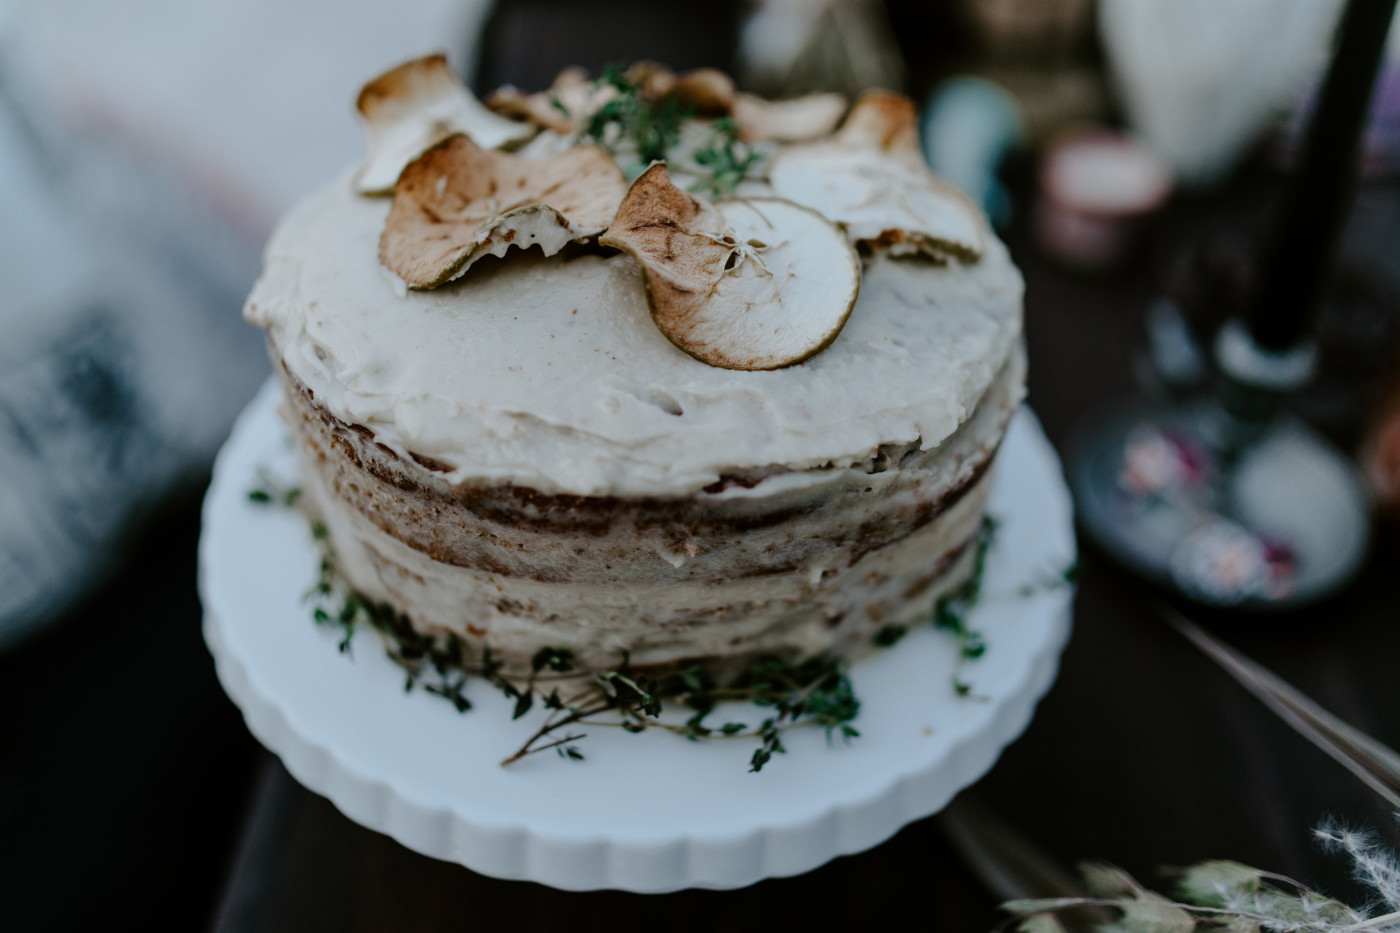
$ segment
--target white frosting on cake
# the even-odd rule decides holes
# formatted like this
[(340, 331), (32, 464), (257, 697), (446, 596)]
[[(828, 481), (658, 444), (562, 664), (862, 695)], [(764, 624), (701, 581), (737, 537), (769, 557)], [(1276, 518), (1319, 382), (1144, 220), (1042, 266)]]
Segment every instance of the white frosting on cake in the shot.
[(355, 195), (348, 174), (301, 203), (282, 223), (267, 248), (265, 269), (244, 310), (249, 321), (264, 327), (287, 369), (340, 419), (370, 427), (378, 441), (401, 453), (423, 454), (451, 467), (450, 482), (489, 481), (582, 495), (682, 495), (701, 489), (733, 469), (777, 464), (792, 469), (859, 464), (890, 442), (935, 447), (969, 417), (1020, 338), (1022, 282), (1003, 245), (989, 234), (981, 261), (943, 265), (877, 256), (866, 261), (858, 301), (843, 331), (829, 347), (805, 363), (780, 370), (750, 373), (716, 368), (691, 358), (668, 342), (650, 319), (640, 269), (626, 254), (542, 257), (534, 250), (480, 262), (460, 282), (428, 292), (409, 292), (377, 262), (378, 239), (390, 203)]

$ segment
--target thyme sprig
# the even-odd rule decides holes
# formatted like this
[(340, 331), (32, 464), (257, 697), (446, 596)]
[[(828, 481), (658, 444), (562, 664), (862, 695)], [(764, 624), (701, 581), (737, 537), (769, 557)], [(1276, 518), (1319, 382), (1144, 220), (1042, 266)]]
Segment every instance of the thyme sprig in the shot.
[[(785, 753), (781, 734), (794, 727), (815, 726), (825, 728), (829, 741), (839, 734), (844, 740), (860, 736), (850, 723), (858, 716), (860, 706), (842, 662), (835, 659), (817, 659), (796, 666), (771, 657), (753, 662), (723, 684), (718, 684), (704, 668), (694, 664), (654, 679), (633, 669), (626, 657), (618, 669), (595, 674), (570, 701), (550, 705), (552, 713), (515, 753), (501, 763), (507, 765), (547, 748), (563, 749), (571, 759), (582, 760), (584, 755), (571, 744), (587, 734), (572, 734), (571, 727), (584, 723), (621, 728), (633, 734), (657, 728), (692, 740), (756, 738), (760, 741), (750, 760), (750, 772), (759, 772), (774, 754)], [(705, 722), (719, 704), (726, 701), (745, 701), (773, 711), (756, 729), (732, 720), (713, 727)], [(664, 700), (691, 710), (691, 716), (681, 723), (662, 718)], [(551, 738), (560, 731), (566, 734), (561, 740)]]
[(1032, 596), (1040, 592), (1056, 590), (1076, 585), (1080, 577), (1081, 567), (1079, 561), (1075, 560), (1063, 569), (1057, 572), (1045, 572), (1041, 577), (1023, 585), (1016, 590), (1016, 595), (1022, 597)]
[(674, 98), (654, 100), (648, 98), (639, 85), (631, 80), (623, 69), (610, 65), (595, 82), (595, 90), (613, 89), (617, 94), (590, 115), (583, 128), (583, 137), (615, 154), (627, 143), (633, 145), (642, 168), (654, 161), (666, 159), (671, 148), (679, 141), (682, 123), (694, 112)]
[[(317, 625), (339, 628), (338, 650), (349, 655), (356, 632), (368, 628), (381, 638), (387, 657), (405, 672), (405, 692), (419, 688), (450, 701), (460, 713), (473, 708), (465, 692), (473, 677), (483, 679), (514, 702), (513, 718), (520, 719), (538, 703), (549, 711), (543, 723), (502, 765), (551, 749), (568, 760), (586, 760), (577, 743), (588, 735), (574, 730), (578, 726), (622, 728), (632, 734), (657, 729), (691, 739), (758, 739), (750, 761), (750, 772), (757, 772), (786, 749), (782, 737), (790, 729), (815, 726), (825, 730), (828, 741), (854, 739), (861, 735), (853, 724), (861, 708), (843, 659), (822, 657), (795, 664), (776, 657), (762, 657), (720, 679), (698, 663), (654, 675), (635, 669), (626, 653), (614, 670), (590, 671), (578, 668), (571, 649), (544, 647), (532, 657), (530, 674), (522, 685), (503, 676), (504, 664), (486, 648), (475, 658), (465, 641), (455, 634), (429, 635), (416, 631), (406, 615), (346, 588), (337, 578), (328, 547), (324, 548), (316, 582), (307, 593)], [(965, 624), (965, 615), (979, 598), (987, 554), (995, 534), (995, 521), (986, 518), (977, 537), (972, 576), (938, 602), (932, 615), (933, 625), (953, 633), (958, 640), (959, 662), (953, 678), (954, 692), (967, 697), (972, 689), (960, 679), (962, 664), (985, 653), (983, 637)], [(722, 702), (746, 702), (768, 712), (756, 727), (735, 720), (712, 726), (707, 720)], [(891, 627), (876, 635), (876, 644), (893, 644), (906, 630)], [(667, 703), (691, 712), (683, 722), (662, 716)], [(325, 530), (317, 526), (316, 537), (324, 538)]]
[[(387, 658), (405, 672), (404, 692), (419, 687), (452, 703), (459, 713), (474, 708), (465, 691), (473, 678), (485, 680), (514, 702), (513, 718), (522, 718), (537, 702), (550, 711), (544, 722), (503, 765), (551, 748), (569, 760), (585, 760), (576, 743), (588, 734), (572, 731), (578, 725), (620, 727), (631, 733), (659, 729), (693, 740), (713, 738), (759, 738), (759, 745), (751, 760), (751, 771), (758, 771), (776, 754), (784, 752), (780, 734), (798, 726), (819, 726), (848, 740), (860, 734), (851, 724), (860, 709), (842, 660), (817, 659), (794, 666), (774, 657), (758, 659), (722, 685), (698, 663), (654, 677), (635, 669), (625, 653), (616, 669), (594, 672), (576, 668), (573, 652), (566, 648), (545, 647), (533, 655), (529, 677), (521, 685), (503, 676), (504, 664), (486, 648), (476, 657), (463, 639), (452, 633), (431, 636), (415, 629), (405, 614), (342, 586), (328, 552), (320, 562), (317, 580), (307, 593), (317, 625), (339, 629), (338, 650), (349, 655), (356, 633), (367, 628), (381, 638)], [(755, 730), (738, 721), (709, 726), (705, 721), (720, 702), (738, 700), (773, 710)], [(663, 718), (663, 700), (690, 710), (691, 715), (681, 723)]]
[(734, 120), (723, 116), (712, 123), (712, 136), (706, 145), (694, 151), (690, 156), (696, 163), (710, 172), (708, 176), (701, 179), (691, 190), (714, 199), (733, 195), (739, 184), (763, 158), (762, 153), (740, 138), (739, 129)]
[[(532, 656), (529, 676), (520, 684), (503, 675), (505, 664), (486, 647), (475, 655), (464, 640), (453, 633), (425, 634), (415, 629), (405, 614), (349, 589), (337, 575), (325, 526), (316, 521), (310, 530), (323, 549), (316, 580), (304, 596), (313, 604), (312, 617), (318, 625), (339, 630), (338, 651), (349, 655), (357, 632), (368, 629), (380, 638), (387, 657), (405, 673), (404, 692), (418, 688), (449, 701), (459, 713), (474, 708), (466, 690), (475, 678), (486, 682), (514, 701), (513, 718), (523, 718), (537, 703), (549, 711), (543, 723), (502, 765), (551, 749), (564, 759), (582, 761), (585, 757), (576, 744), (588, 735), (573, 726), (614, 727), (637, 733), (657, 728), (694, 741), (713, 739), (758, 739), (750, 761), (750, 772), (757, 772), (786, 749), (782, 737), (790, 729), (815, 726), (825, 730), (827, 741), (856, 739), (860, 734), (853, 724), (861, 709), (843, 659), (826, 657), (793, 664), (778, 657), (762, 657), (718, 680), (715, 673), (697, 664), (655, 673), (635, 669), (626, 653), (616, 668), (603, 671), (581, 670), (569, 648), (545, 647)], [(967, 626), (966, 615), (981, 597), (986, 561), (997, 528), (995, 520), (985, 517), (974, 545), (973, 570), (968, 580), (936, 603), (929, 621), (956, 637), (959, 660), (952, 679), (955, 693), (968, 697), (972, 689), (960, 676), (964, 663), (980, 658), (987, 648), (981, 634)], [(247, 494), (253, 504), (295, 506), (300, 489), (277, 483), (260, 470), (259, 484)], [(712, 725), (709, 718), (723, 702), (747, 702), (767, 713), (755, 727), (734, 720)], [(875, 645), (893, 645), (908, 632), (904, 626), (888, 626), (875, 635)], [(665, 715), (667, 704), (690, 712), (682, 722)], [(1075, 568), (1053, 577), (1055, 587), (1072, 583)]]
[(266, 469), (258, 469), (257, 474), (257, 484), (248, 490), (247, 497), (250, 502), (260, 505), (278, 505), (288, 508), (295, 507), (301, 495), (301, 488), (294, 484), (287, 484), (275, 479)]
[[(696, 115), (694, 108), (673, 97), (650, 95), (621, 68), (610, 65), (594, 83), (594, 95), (612, 93), (611, 99), (589, 115), (579, 137), (607, 149), (615, 157), (635, 151), (635, 164), (624, 166), (629, 177), (634, 177), (654, 161), (675, 161), (684, 123)], [(710, 138), (703, 145), (688, 154), (688, 159), (701, 169), (701, 176), (692, 187), (693, 192), (717, 199), (733, 195), (739, 184), (765, 156), (742, 139), (736, 122), (731, 117), (720, 117), (712, 122)]]
[[(572, 650), (559, 647), (543, 647), (532, 657), (529, 677), (520, 685), (503, 675), (504, 664), (486, 647), (475, 657), (466, 642), (454, 633), (426, 634), (415, 629), (406, 614), (347, 588), (337, 575), (323, 525), (313, 524), (313, 537), (323, 544), (316, 580), (303, 597), (313, 603), (312, 618), (320, 626), (339, 629), (338, 651), (350, 655), (356, 633), (367, 628), (380, 638), (387, 658), (405, 672), (404, 692), (418, 688), (447, 700), (461, 713), (474, 708), (465, 691), (473, 678), (485, 680), (514, 702), (513, 718), (520, 719), (538, 703), (550, 711), (543, 723), (502, 766), (551, 748), (568, 760), (581, 761), (586, 757), (575, 745), (588, 734), (571, 729), (578, 725), (619, 727), (633, 734), (657, 728), (692, 740), (754, 738), (760, 741), (750, 760), (750, 771), (759, 772), (774, 755), (786, 752), (781, 735), (792, 727), (817, 726), (825, 729), (829, 742), (837, 735), (847, 740), (860, 736), (852, 723), (861, 709), (842, 659), (818, 658), (794, 665), (775, 657), (761, 657), (720, 683), (702, 665), (694, 664), (654, 676), (634, 668), (625, 652), (617, 668), (596, 672), (577, 668)], [(756, 729), (732, 720), (713, 726), (705, 721), (725, 701), (745, 701), (772, 711)], [(681, 723), (663, 717), (663, 701), (689, 709), (690, 715)], [(295, 502), (295, 498), (270, 496), (253, 498), (258, 503)]]
[[(995, 538), (998, 522), (990, 516), (984, 516), (973, 545), (974, 549), (972, 570), (967, 580), (935, 602), (930, 620), (935, 627), (951, 634), (955, 638), (957, 654), (950, 682), (957, 696), (972, 697), (972, 686), (963, 676), (966, 664), (983, 656), (987, 648), (983, 635), (969, 626), (966, 620), (969, 612), (981, 601), (987, 558)], [(888, 625), (878, 631), (873, 640), (877, 646), (892, 646), (907, 634), (909, 628), (899, 625)], [(1021, 593), (1028, 596), (1033, 590)]]
[(971, 696), (972, 687), (963, 676), (966, 663), (982, 657), (987, 648), (981, 633), (969, 627), (966, 617), (981, 597), (987, 557), (996, 533), (997, 521), (990, 517), (984, 517), (974, 546), (973, 567), (971, 574), (965, 582), (936, 602), (933, 613), (933, 625), (952, 634), (956, 641), (957, 658), (952, 676), (953, 689), (960, 696)]
[[(568, 648), (543, 648), (533, 657), (531, 674), (522, 686), (502, 676), (502, 664), (487, 648), (476, 658), (456, 634), (426, 635), (415, 630), (406, 616), (393, 608), (338, 586), (330, 558), (323, 558), (316, 583), (308, 592), (316, 624), (339, 629), (338, 650), (348, 655), (356, 632), (366, 628), (381, 637), (387, 657), (405, 672), (405, 692), (418, 688), (449, 700), (460, 713), (473, 708), (465, 692), (472, 677), (482, 678), (515, 701), (513, 719), (523, 717), (537, 702), (550, 711), (543, 723), (502, 765), (551, 748), (572, 761), (585, 759), (575, 743), (587, 736), (572, 730), (579, 725), (619, 727), (634, 734), (656, 728), (691, 740), (758, 738), (758, 745), (750, 760), (750, 771), (758, 772), (776, 755), (786, 752), (781, 736), (793, 727), (823, 727), (829, 740), (851, 740), (861, 734), (852, 724), (861, 710), (843, 659), (817, 658), (796, 665), (775, 657), (759, 658), (721, 682), (697, 663), (653, 677), (634, 668), (626, 654), (616, 668), (599, 672), (577, 669)], [(715, 725), (706, 721), (722, 702), (743, 701), (770, 712), (756, 728), (734, 720)], [(663, 717), (663, 701), (690, 711), (684, 722)]]

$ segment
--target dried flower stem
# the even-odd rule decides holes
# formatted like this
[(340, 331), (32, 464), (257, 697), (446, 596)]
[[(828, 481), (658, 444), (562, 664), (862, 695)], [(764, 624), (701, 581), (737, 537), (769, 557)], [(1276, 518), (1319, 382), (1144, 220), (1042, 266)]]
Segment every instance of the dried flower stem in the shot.
[(1261, 665), (1217, 639), (1178, 612), (1166, 606), (1158, 606), (1158, 614), (1258, 698), (1279, 717), (1358, 778), (1394, 808), (1400, 809), (1400, 754), (1335, 716)]
[[(1105, 865), (1081, 865), (1084, 880), (1094, 896), (1011, 900), (1001, 906), (1020, 917), (1019, 930), (1063, 930), (1053, 916), (1062, 911), (1086, 907), (1115, 909), (1123, 915), (1111, 928), (1126, 933), (1189, 933), (1195, 929), (1288, 933), (1396, 933), (1400, 930), (1400, 909), (1369, 917), (1367, 908), (1355, 908), (1321, 894), (1293, 880), (1234, 862), (1208, 861), (1182, 871), (1177, 900), (1172, 900), (1145, 888), (1121, 869)], [(1400, 861), (1367, 833), (1326, 827), (1315, 832), (1330, 848), (1342, 850), (1351, 860), (1355, 877), (1378, 894), (1388, 908), (1400, 908)]]

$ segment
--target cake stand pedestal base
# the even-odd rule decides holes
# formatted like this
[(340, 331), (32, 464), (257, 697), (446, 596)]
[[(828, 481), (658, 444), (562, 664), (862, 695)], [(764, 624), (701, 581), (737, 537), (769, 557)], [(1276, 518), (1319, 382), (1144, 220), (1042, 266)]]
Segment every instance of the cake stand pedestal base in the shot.
[[(542, 709), (513, 722), (510, 701), (484, 682), (467, 687), (473, 709), (463, 714), (422, 690), (404, 693), (402, 671), (387, 659), (374, 633), (356, 634), (347, 656), (336, 651), (337, 634), (314, 625), (303, 596), (316, 576), (320, 555), (300, 514), (249, 501), (260, 471), (293, 476), (294, 454), (275, 413), (277, 391), (270, 383), (244, 413), (218, 460), (205, 505), (199, 559), (205, 635), (221, 681), (258, 739), (280, 757), (294, 777), (364, 826), (386, 833), (413, 850), (502, 879), (526, 879), (569, 890), (616, 889), (657, 893), (690, 887), (731, 888), (811, 870), (832, 858), (873, 847), (913, 820), (932, 814), (991, 767), (1004, 747), (1023, 731), (1057, 671), (1059, 654), (1069, 635), (1072, 589), (1055, 583), (1076, 558), (1070, 503), (1055, 454), (1028, 410), (1017, 415), (1001, 451), (988, 511), (1001, 522), (984, 577), (984, 596), (967, 618), (988, 644), (985, 655), (962, 666), (959, 676), (973, 687), (969, 697), (956, 696), (951, 683), (959, 662), (953, 637), (927, 626), (853, 664), (850, 676), (862, 704), (855, 741), (827, 740), (822, 729), (793, 729), (784, 735), (787, 750), (756, 774), (747, 770), (755, 739), (691, 742), (666, 732), (589, 728), (582, 763), (536, 754), (505, 768), (498, 764), (539, 726)], [(756, 724), (763, 711), (740, 705), (715, 715)]]

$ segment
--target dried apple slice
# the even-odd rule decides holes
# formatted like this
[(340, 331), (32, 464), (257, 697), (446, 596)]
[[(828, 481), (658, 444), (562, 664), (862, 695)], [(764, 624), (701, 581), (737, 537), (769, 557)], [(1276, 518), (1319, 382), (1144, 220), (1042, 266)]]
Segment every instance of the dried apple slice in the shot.
[(652, 99), (661, 97), (675, 80), (675, 74), (668, 66), (652, 60), (638, 60), (629, 65), (622, 74), (623, 79), (645, 97)]
[(793, 142), (815, 139), (830, 134), (837, 125), (846, 109), (847, 99), (840, 93), (816, 93), (786, 100), (770, 100), (743, 93), (735, 96), (732, 112), (742, 139), (752, 142), (766, 141)]
[(731, 78), (721, 71), (711, 68), (702, 68), (676, 75), (666, 86), (662, 96), (677, 99), (683, 104), (694, 109), (697, 115), (708, 116), (727, 114), (731, 111), (736, 95), (735, 87)]
[(579, 146), (546, 158), (535, 159), (484, 149), (465, 134), (457, 134), (432, 147), (402, 171), (380, 242), (380, 261), (413, 289), (433, 288), (459, 277), (483, 255), (503, 256), (510, 247), (539, 246), (546, 256), (555, 254), (569, 242), (592, 238), (608, 227), (627, 189), (625, 177), (610, 156), (594, 146)]
[(674, 186), (663, 163), (655, 163), (635, 180), (600, 243), (628, 251), (643, 268), (652, 316), (661, 331), (681, 350), (710, 365), (735, 370), (769, 370), (800, 363), (826, 347), (839, 333), (853, 308), (860, 285), (860, 260), (840, 230), (813, 210), (779, 198), (759, 198), (710, 204)]
[(512, 86), (501, 87), (486, 98), (485, 104), (493, 111), (514, 118), (528, 119), (546, 129), (563, 134), (572, 133), (582, 125), (593, 112), (618, 95), (618, 89), (609, 85), (599, 85), (589, 79), (585, 70), (578, 67), (571, 67), (560, 72), (548, 90), (527, 95)]
[(443, 54), (436, 54), (405, 63), (371, 80), (360, 92), (356, 105), (364, 120), (368, 135), (368, 154), (355, 179), (356, 190), (363, 194), (387, 194), (392, 192), (402, 169), (430, 146), (455, 132), (467, 133), (480, 146), (490, 149), (526, 140), (535, 133), (535, 126), (502, 117), (483, 106), (452, 70)]
[(732, 79), (722, 71), (712, 68), (701, 68), (677, 74), (663, 64), (645, 60), (634, 63), (621, 75), (643, 98), (653, 101), (673, 99), (688, 107), (698, 116), (716, 116), (730, 113), (736, 97), (736, 90)]
[(963, 261), (976, 261), (985, 249), (984, 222), (980, 211), (965, 195), (930, 172), (923, 159), (917, 136), (917, 114), (911, 100), (887, 92), (873, 92), (862, 97), (832, 139), (794, 146), (775, 154), (769, 165), (769, 179), (777, 195), (809, 206), (842, 225), (853, 242), (897, 256), (924, 255), (941, 261), (950, 256)]
[(848, 148), (877, 151), (890, 158), (912, 166), (925, 166), (918, 134), (918, 113), (913, 101), (904, 95), (882, 90), (873, 90), (862, 95), (830, 142)]

